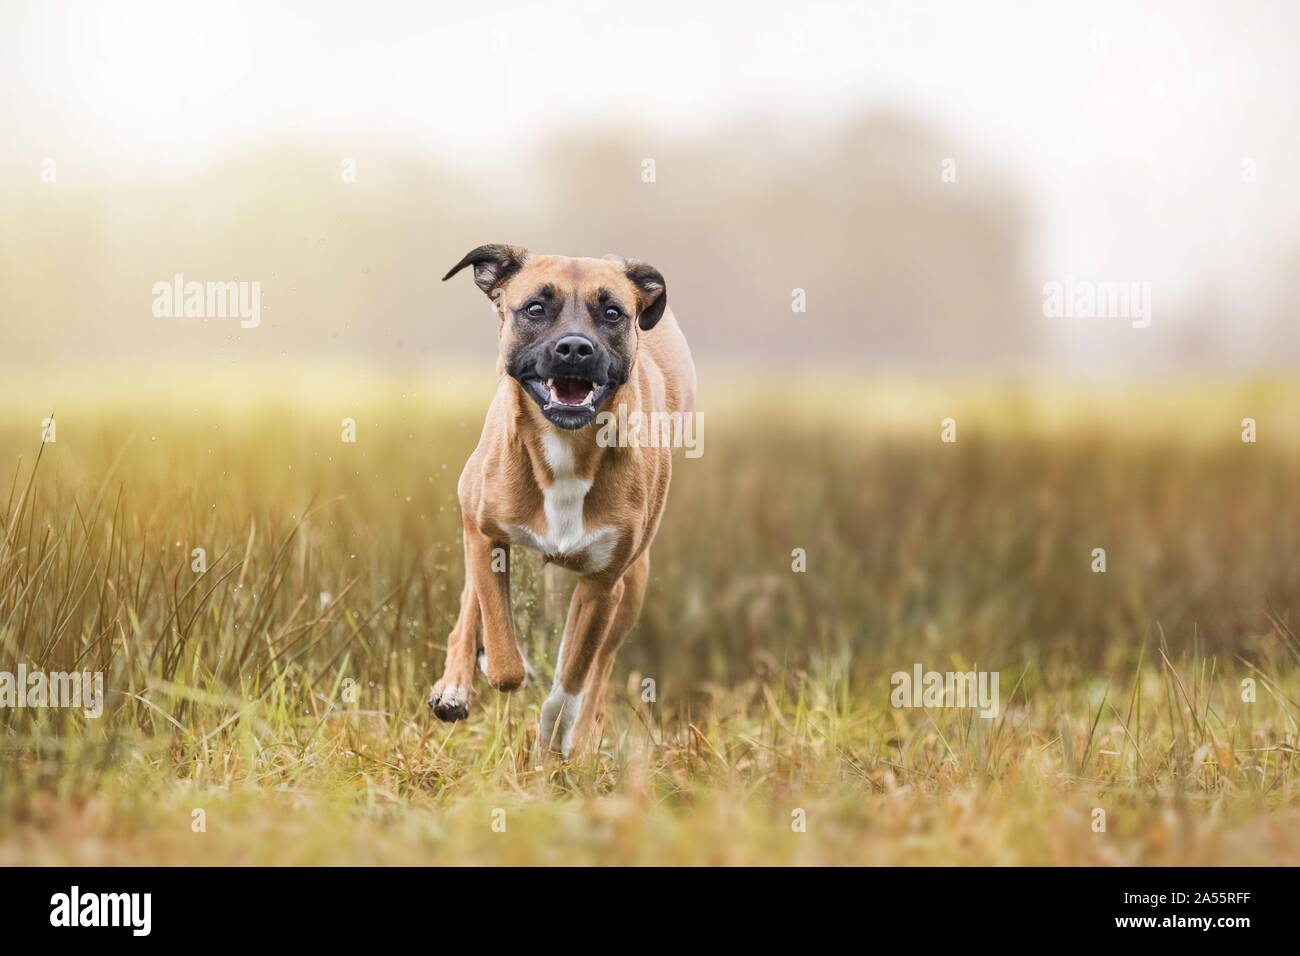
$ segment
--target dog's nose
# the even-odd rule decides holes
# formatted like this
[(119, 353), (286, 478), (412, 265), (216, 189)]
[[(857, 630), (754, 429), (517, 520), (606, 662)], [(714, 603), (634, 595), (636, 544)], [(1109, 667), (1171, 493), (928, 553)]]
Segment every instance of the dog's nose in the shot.
[(567, 335), (556, 341), (553, 347), (554, 357), (559, 361), (565, 363), (576, 363), (591, 357), (594, 353), (594, 346), (588, 339), (580, 335)]

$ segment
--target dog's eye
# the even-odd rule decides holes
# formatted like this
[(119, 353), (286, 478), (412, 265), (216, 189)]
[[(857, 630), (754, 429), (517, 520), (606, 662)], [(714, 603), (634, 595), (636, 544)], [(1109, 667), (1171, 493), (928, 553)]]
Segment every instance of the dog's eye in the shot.
[(525, 312), (529, 317), (536, 318), (542, 318), (545, 314), (545, 308), (543, 304), (539, 302), (535, 302), (528, 304), (525, 308)]
[(604, 317), (607, 321), (614, 322), (619, 320), (622, 316), (621, 310), (616, 307), (611, 306), (604, 309)]

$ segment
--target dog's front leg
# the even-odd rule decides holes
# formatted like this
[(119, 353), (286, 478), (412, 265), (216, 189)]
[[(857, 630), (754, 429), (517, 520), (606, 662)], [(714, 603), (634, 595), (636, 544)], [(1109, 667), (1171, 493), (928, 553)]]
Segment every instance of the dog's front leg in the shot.
[(510, 556), (508, 543), (494, 541), (466, 518), (464, 528), (467, 574), (472, 583), (480, 614), (482, 641), (486, 659), (484, 670), (489, 683), (499, 691), (516, 690), (525, 681), (526, 671), (519, 649), (510, 600)]
[(603, 640), (622, 597), (624, 584), (621, 578), (613, 583), (585, 576), (579, 580), (572, 599), (561, 645), (553, 687), (542, 707), (539, 731), (539, 745), (543, 752), (559, 752), (568, 757), (572, 752), (574, 740), (573, 733), (583, 706), (583, 688), (597, 651)]
[(467, 579), (462, 594), (458, 620), (448, 639), (447, 652), (443, 675), (435, 684), (428, 701), (429, 706), (440, 720), (449, 721), (461, 720), (467, 717), (471, 700), (475, 661), (481, 634), (481, 616), (472, 580), (467, 571)]

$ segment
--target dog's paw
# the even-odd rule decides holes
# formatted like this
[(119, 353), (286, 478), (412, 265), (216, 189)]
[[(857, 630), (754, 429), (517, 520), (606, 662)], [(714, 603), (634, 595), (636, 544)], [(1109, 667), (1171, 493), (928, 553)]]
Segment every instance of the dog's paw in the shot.
[(428, 705), (438, 719), (449, 722), (467, 719), (470, 695), (469, 688), (456, 683), (440, 680), (435, 686), (428, 700)]
[(498, 691), (507, 692), (517, 690), (523, 685), (526, 673), (522, 659), (517, 654), (514, 659), (494, 667), (493, 662), (489, 660), (486, 675), (489, 684)]
[(567, 758), (571, 754), (573, 747), (573, 730), (580, 714), (582, 706), (582, 693), (570, 694), (556, 685), (541, 706), (537, 746), (542, 753), (559, 754)]
[[(522, 658), (524, 670), (524, 678), (521, 686), (526, 688), (537, 683), (539, 678), (537, 673), (526, 657)], [(477, 664), (480, 671), (486, 678), (488, 676), (488, 672), (486, 655), (484, 650), (480, 649), (477, 655)]]

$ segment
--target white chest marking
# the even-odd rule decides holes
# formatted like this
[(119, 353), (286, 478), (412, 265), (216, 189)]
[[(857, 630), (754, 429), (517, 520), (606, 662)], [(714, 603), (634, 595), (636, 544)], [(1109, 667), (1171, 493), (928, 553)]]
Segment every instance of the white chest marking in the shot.
[(507, 526), (512, 542), (534, 549), (551, 556), (585, 556), (585, 573), (594, 573), (604, 569), (610, 562), (618, 538), (614, 527), (604, 526), (587, 531), (583, 526), (583, 505), (592, 482), (577, 477), (572, 450), (568, 440), (558, 435), (548, 434), (543, 436), (543, 452), (554, 481), (544, 492), (543, 508), (546, 527), (541, 533), (519, 526)]

